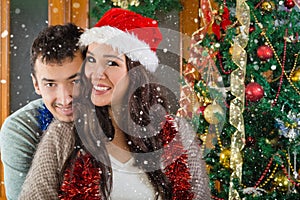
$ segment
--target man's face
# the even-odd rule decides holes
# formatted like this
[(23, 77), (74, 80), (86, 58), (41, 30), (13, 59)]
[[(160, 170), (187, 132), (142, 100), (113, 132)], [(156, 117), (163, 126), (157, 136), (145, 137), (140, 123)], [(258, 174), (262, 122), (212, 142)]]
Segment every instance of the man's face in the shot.
[(83, 61), (79, 52), (78, 52), (73, 60), (67, 59), (61, 64), (46, 64), (42, 62), (40, 58), (38, 58), (35, 64), (35, 78), (33, 75), (32, 78), (33, 82), (36, 93), (40, 95), (49, 111), (52, 113), (55, 118), (61, 121), (68, 122), (73, 121), (73, 111), (72, 107), (73, 95), (73, 88), (76, 83), (78, 83), (80, 78), (79, 73), (81, 65)]

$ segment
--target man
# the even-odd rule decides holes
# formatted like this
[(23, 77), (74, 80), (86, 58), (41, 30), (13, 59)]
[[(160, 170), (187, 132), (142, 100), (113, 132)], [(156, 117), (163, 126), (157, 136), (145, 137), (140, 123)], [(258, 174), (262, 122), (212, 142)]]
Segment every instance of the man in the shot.
[(67, 23), (69, 24), (52, 26), (48, 27), (41, 32), (34, 41), (31, 48), (31, 74), (34, 87), (36, 92), (42, 98), (31, 102), (8, 117), (3, 124), (1, 128), (0, 137), (1, 157), (4, 168), (4, 182), (6, 190), (6, 195), (8, 200), (17, 200), (23, 183), (30, 167), (32, 159), (43, 132), (51, 121), (53, 117), (61, 121), (68, 122), (72, 122), (73, 118), (72, 101), (73, 101), (72, 94), (74, 85), (80, 80), (79, 71), (85, 56), (85, 50), (79, 49), (78, 40), (84, 30), (71, 23)]

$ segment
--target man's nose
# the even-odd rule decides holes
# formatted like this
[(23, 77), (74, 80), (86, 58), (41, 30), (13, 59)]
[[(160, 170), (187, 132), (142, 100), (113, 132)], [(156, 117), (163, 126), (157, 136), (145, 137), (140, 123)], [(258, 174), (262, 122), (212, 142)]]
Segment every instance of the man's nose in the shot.
[(59, 98), (58, 101), (61, 105), (65, 106), (70, 105), (73, 99), (73, 94), (72, 96), (73, 91), (73, 87), (69, 86), (64, 86), (63, 88), (62, 86), (58, 92), (59, 94), (58, 93)]

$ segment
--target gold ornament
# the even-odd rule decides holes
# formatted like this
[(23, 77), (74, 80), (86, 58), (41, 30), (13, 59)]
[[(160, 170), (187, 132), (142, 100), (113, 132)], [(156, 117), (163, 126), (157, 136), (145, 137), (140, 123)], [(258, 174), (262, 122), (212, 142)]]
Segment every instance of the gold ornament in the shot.
[(267, 12), (271, 12), (276, 9), (275, 3), (272, 1), (266, 1), (261, 4), (261, 8), (262, 10)]
[(118, 4), (122, 3), (118, 0), (110, 0), (112, 1), (114, 6), (120, 6)]
[(266, 139), (266, 143), (270, 144), (271, 146), (275, 148), (276, 147), (277, 147), (279, 143), (278, 144), (279, 139), (280, 138), (276, 137), (271, 139)]
[(300, 80), (300, 68), (295, 71), (294, 72), (291, 77), (291, 80), (294, 82), (299, 82)]
[(230, 163), (231, 151), (228, 149), (223, 149), (220, 154), (220, 162), (222, 166), (228, 169), (230, 168)]
[(203, 105), (205, 106), (211, 104), (212, 102), (212, 100), (210, 98), (206, 97), (204, 97)]
[(277, 148), (278, 147), (280, 143), (277, 141), (279, 141), (278, 130), (274, 129), (272, 130), (271, 130), (269, 134), (271, 136), (268, 140), (268, 138), (266, 138), (266, 143), (271, 145), (273, 148)]
[(221, 106), (215, 103), (212, 103), (205, 108), (204, 113), (204, 117), (207, 122), (211, 124), (218, 124), (223, 118), (224, 120), (224, 112)]
[(120, 5), (121, 8), (127, 9), (128, 7), (128, 1), (122, 1)]
[(120, 7), (124, 9), (127, 9), (129, 5), (132, 6), (137, 6), (135, 7), (139, 6), (140, 3), (139, 0), (128, 0), (130, 1), (126, 0), (110, 0), (112, 1), (114, 6), (116, 6)]
[(233, 53), (233, 47), (232, 45), (229, 49), (229, 54), (232, 55)]
[(287, 192), (290, 185), (291, 187), (292, 185), (286, 176), (282, 171), (277, 172), (274, 176), (273, 183), (274, 189), (275, 189), (282, 192)]

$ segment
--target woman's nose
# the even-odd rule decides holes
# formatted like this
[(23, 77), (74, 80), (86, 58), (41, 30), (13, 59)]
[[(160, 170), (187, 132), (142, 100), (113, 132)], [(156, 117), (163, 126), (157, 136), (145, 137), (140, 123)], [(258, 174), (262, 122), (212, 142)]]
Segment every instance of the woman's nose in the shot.
[(104, 67), (98, 67), (93, 74), (93, 78), (97, 79), (101, 79), (105, 78), (105, 72), (106, 68)]

